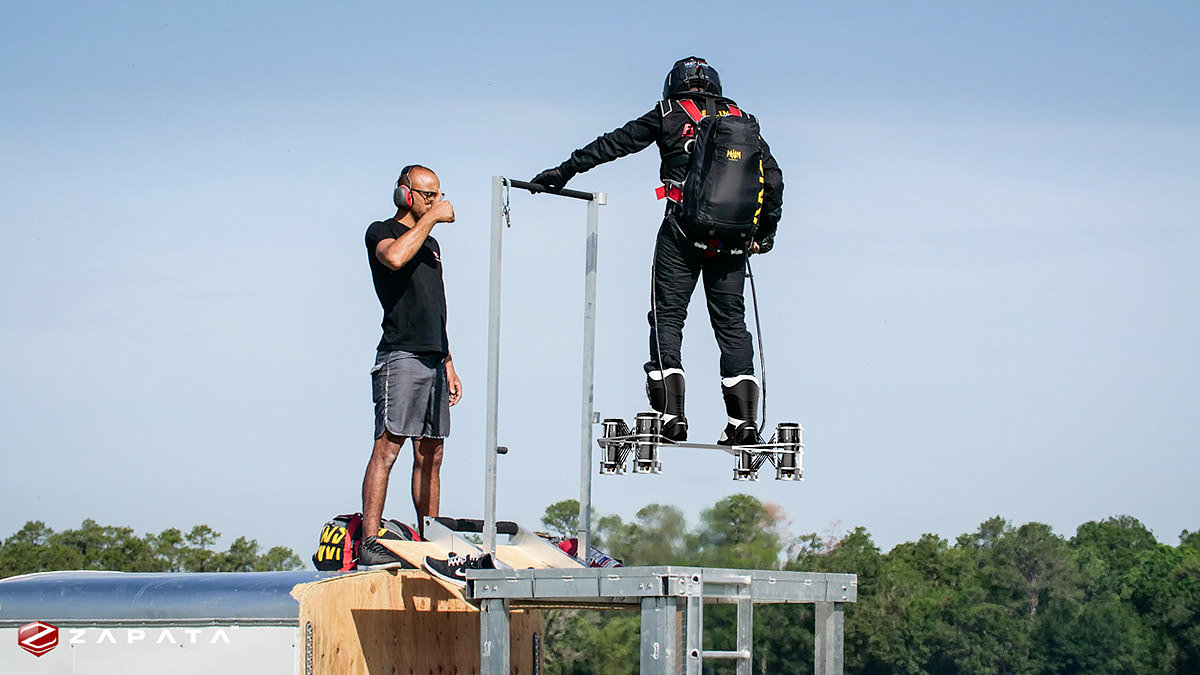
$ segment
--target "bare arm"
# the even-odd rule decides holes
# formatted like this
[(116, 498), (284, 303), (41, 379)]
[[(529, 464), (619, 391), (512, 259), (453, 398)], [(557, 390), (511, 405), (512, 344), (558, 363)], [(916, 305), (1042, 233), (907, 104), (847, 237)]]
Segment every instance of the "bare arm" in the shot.
[(419, 219), (415, 226), (397, 238), (381, 240), (375, 250), (376, 257), (383, 265), (393, 270), (399, 269), (411, 261), (423, 244), (435, 224), (442, 222), (454, 222), (453, 206), (447, 201), (438, 201)]

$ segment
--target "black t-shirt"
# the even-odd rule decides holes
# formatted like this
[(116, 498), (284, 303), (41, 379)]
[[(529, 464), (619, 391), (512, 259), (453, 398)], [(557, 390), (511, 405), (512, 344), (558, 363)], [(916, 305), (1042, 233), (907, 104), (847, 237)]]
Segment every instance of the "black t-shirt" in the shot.
[(427, 236), (421, 247), (410, 261), (398, 270), (391, 270), (377, 259), (375, 251), (380, 241), (399, 237), (410, 229), (394, 219), (373, 222), (366, 231), (365, 240), (374, 287), (383, 309), (382, 338), (378, 346), (378, 350), (400, 350), (444, 355), (448, 353), (448, 341), (446, 331), (446, 306), (439, 246), (433, 236)]

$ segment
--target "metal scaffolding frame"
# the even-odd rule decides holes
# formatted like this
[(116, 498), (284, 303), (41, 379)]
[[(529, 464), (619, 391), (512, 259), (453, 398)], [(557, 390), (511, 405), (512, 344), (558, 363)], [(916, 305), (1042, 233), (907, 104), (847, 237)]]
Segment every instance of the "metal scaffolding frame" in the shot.
[[(508, 216), (507, 192), (510, 187), (536, 192), (545, 191), (541, 186), (500, 176), (492, 176), (492, 205), (489, 316), (488, 330), (487, 407), (485, 441), (484, 550), (495, 552), (497, 455), (506, 453), (508, 449), (498, 444), (500, 330), (502, 243), (504, 226)], [(606, 193), (559, 189), (547, 193), (587, 201), (587, 242), (585, 260), (583, 384), (581, 420), (580, 467), (580, 513), (578, 534), (580, 550), (587, 551), (590, 529), (592, 425), (599, 421), (595, 419), (593, 387), (596, 320), (596, 283), (598, 244), (598, 207), (606, 204)]]
[[(640, 673), (656, 675), (700, 675), (705, 659), (735, 659), (739, 675), (752, 673), (752, 626), (754, 604), (811, 604), (815, 605), (814, 648), (815, 674), (838, 675), (843, 672), (844, 623), (843, 604), (857, 601), (857, 575), (851, 574), (665, 566), (570, 569), (467, 570), (467, 598), (480, 607), (481, 635), (481, 675), (509, 675), (510, 663), (509, 609), (522, 608), (640, 609), (641, 625)], [(705, 650), (702, 644), (704, 603), (728, 603), (737, 605), (736, 647), (731, 651)]]

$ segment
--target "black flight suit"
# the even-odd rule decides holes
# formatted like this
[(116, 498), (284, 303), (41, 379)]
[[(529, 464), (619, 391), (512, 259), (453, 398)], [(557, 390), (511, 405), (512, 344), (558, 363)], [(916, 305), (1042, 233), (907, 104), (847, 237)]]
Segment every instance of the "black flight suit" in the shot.
[[(722, 378), (753, 374), (753, 344), (745, 325), (744, 297), (745, 253), (706, 252), (685, 236), (676, 220), (677, 205), (669, 201), (656, 241), (650, 314), (650, 359), (645, 366), (646, 372), (681, 367), (682, 331), (690, 298), (698, 279), (702, 276), (709, 315), (721, 353), (720, 372)], [(651, 111), (573, 152), (570, 158), (557, 168), (569, 177), (657, 143), (661, 158), (660, 177), (665, 185), (681, 185), (688, 171), (689, 152), (696, 125), (675, 97), (659, 102)], [(764, 179), (763, 206), (754, 240), (764, 254), (771, 249), (782, 210), (783, 176), (765, 141), (762, 141)], [(737, 104), (726, 98), (698, 94), (681, 96), (693, 99), (704, 114), (721, 114)], [(728, 242), (720, 248), (743, 248), (744, 242)]]

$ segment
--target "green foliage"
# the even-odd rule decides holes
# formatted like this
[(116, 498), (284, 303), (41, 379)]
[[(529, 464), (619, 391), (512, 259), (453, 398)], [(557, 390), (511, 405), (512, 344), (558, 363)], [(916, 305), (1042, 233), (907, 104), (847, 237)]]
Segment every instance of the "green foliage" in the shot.
[(547, 611), (545, 672), (551, 675), (631, 675), (639, 672), (640, 654), (639, 629), (640, 616), (636, 613), (609, 611), (601, 612), (570, 609)]
[(56, 533), (39, 521), (31, 521), (0, 544), (0, 578), (37, 572), (61, 570), (108, 570), (134, 572), (221, 572), (287, 570), (302, 568), (301, 561), (291, 550), (275, 546), (260, 556), (258, 541), (238, 537), (225, 552), (213, 548), (221, 535), (206, 525), (196, 525), (186, 535), (176, 528), (170, 528), (158, 534), (149, 533), (140, 538), (128, 527), (103, 526), (88, 518), (77, 528)]
[(1179, 538), (1181, 546), (1189, 546), (1196, 550), (1200, 550), (1200, 531), (1193, 532), (1185, 529), (1181, 533)]
[(580, 505), (577, 499), (568, 499), (554, 503), (547, 507), (541, 521), (544, 527), (552, 534), (563, 538), (573, 537), (578, 530)]
[(742, 493), (724, 498), (700, 515), (702, 526), (698, 534), (699, 552), (699, 563), (707, 566), (764, 569), (777, 568), (782, 547), (780, 535), (775, 531), (776, 519), (769, 508), (754, 497)]
[(650, 504), (635, 513), (636, 521), (627, 523), (617, 516), (607, 516), (599, 519), (597, 545), (608, 550), (615, 557), (630, 565), (692, 564), (696, 557), (696, 536), (688, 532), (686, 520), (679, 508), (657, 504)]
[[(1015, 526), (997, 515), (951, 542), (931, 533), (883, 553), (861, 526), (839, 536), (789, 533), (783, 510), (747, 495), (733, 495), (703, 511), (698, 526), (690, 530), (679, 508), (654, 503), (638, 511), (632, 523), (613, 515), (596, 518), (596, 542), (629, 565), (676, 564), (857, 573), (858, 603), (845, 605), (845, 664), (847, 673), (1200, 673), (1200, 532), (1183, 531), (1177, 547), (1159, 543), (1151, 531), (1131, 516), (1118, 516), (1082, 524), (1068, 541), (1040, 522)], [(553, 611), (547, 627), (547, 671), (554, 673), (636, 673), (639, 652), (636, 612)], [(813, 613), (811, 606), (759, 605), (755, 611), (753, 671), (763, 673), (812, 673)], [(736, 619), (732, 606), (705, 605), (705, 648), (732, 649)], [(733, 672), (730, 663), (705, 664), (705, 673)]]

